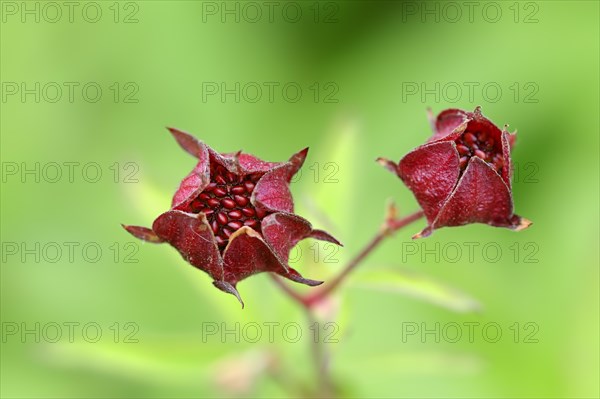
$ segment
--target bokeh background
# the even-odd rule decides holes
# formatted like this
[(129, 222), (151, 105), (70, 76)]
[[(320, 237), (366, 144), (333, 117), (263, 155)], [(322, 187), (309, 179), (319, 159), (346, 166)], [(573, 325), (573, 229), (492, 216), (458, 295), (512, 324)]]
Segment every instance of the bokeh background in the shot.
[[(599, 5), (596, 1), (476, 2), (472, 9), (462, 3), (371, 1), (264, 3), (179, 1), (75, 2), (72, 16), (62, 3), (2, 1), (1, 50), (2, 263), (1, 272), (1, 397), (281, 397), (309, 395), (316, 382), (310, 347), (315, 333), (301, 309), (274, 286), (266, 274), (247, 279), (238, 286), (247, 306), (242, 310), (235, 299), (213, 288), (207, 275), (187, 265), (171, 247), (139, 243), (120, 228), (120, 223), (150, 225), (154, 217), (168, 208), (172, 192), (195, 163), (169, 136), (165, 125), (187, 130), (222, 152), (242, 150), (279, 162), (307, 145), (311, 148), (302, 174), (292, 185), (298, 212), (337, 237), (346, 245), (337, 252), (313, 242), (302, 243), (293, 265), (307, 277), (328, 280), (380, 228), (386, 201), (393, 197), (403, 215), (419, 209), (410, 192), (396, 178), (373, 161), (380, 155), (397, 160), (430, 135), (425, 109), (482, 107), (485, 116), (518, 131), (514, 193), (516, 212), (534, 221), (532, 228), (519, 233), (478, 225), (436, 231), (432, 237), (415, 243), (409, 238), (424, 226), (421, 220), (400, 231), (379, 248), (319, 311), (319, 342), (333, 337), (320, 347), (331, 356), (330, 371), (343, 397), (599, 397), (598, 267)], [(239, 81), (239, 92), (221, 97), (221, 83), (234, 90)], [(280, 323), (270, 341), (266, 323)], [(282, 333), (287, 324), (302, 332), (296, 343), (295, 329)], [(266, 84), (275, 87), (271, 99)]]

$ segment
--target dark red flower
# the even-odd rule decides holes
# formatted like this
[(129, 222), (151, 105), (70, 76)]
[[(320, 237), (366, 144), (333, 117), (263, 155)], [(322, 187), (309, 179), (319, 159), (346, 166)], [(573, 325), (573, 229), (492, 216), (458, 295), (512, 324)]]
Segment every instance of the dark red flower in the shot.
[(290, 181), (304, 162), (308, 148), (292, 156), (288, 162), (265, 162), (249, 154), (240, 153), (220, 154), (191, 135), (175, 129), (169, 129), (181, 147), (199, 160), (196, 166), (182, 181), (172, 200), (171, 209), (158, 217), (152, 225), (152, 229), (138, 226), (123, 226), (126, 230), (139, 239), (155, 243), (167, 242), (177, 249), (186, 261), (209, 274), (214, 280), (213, 284), (221, 290), (234, 295), (243, 303), (236, 288), (237, 283), (248, 276), (261, 272), (273, 272), (294, 281), (311, 286), (319, 285), (323, 282), (306, 279), (288, 265), (289, 252), (300, 240), (310, 237), (341, 245), (337, 240), (324, 231), (313, 229), (308, 221), (294, 214), (293, 201), (289, 188)]
[(416, 234), (414, 238), (429, 236), (434, 229), (446, 226), (458, 226), (473, 223), (481, 223), (518, 230), (528, 227), (532, 222), (513, 213), (513, 206), (511, 184), (512, 170), (510, 153), (516, 137), (515, 134), (509, 134), (506, 125), (502, 131), (481, 114), (479, 106), (472, 113), (456, 109), (449, 109), (440, 113), (432, 124), (434, 133), (427, 143), (417, 148), (402, 158), (398, 164), (386, 159), (381, 158), (377, 161), (394, 173), (398, 175), (413, 193), (421, 206), (429, 224), (421, 233)]

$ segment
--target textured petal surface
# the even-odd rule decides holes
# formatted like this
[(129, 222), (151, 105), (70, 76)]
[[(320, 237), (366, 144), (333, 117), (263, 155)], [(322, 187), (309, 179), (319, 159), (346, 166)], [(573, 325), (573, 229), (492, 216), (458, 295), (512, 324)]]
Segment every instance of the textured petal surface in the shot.
[(267, 162), (260, 159), (250, 154), (243, 153), (239, 155), (239, 163), (241, 168), (243, 172), (247, 174), (261, 172), (264, 173), (283, 164), (279, 162)]
[(292, 248), (300, 241), (308, 237), (328, 241), (336, 244), (341, 245), (338, 241), (326, 232), (319, 230), (313, 230), (311, 224), (305, 219), (293, 214), (275, 213), (264, 218), (261, 225), (261, 229), (265, 240), (273, 250), (278, 257), (287, 265), (289, 258), (289, 254)]
[(197, 158), (198, 162), (194, 169), (182, 180), (178, 189), (174, 195), (172, 201), (171, 208), (183, 207), (203, 190), (210, 183), (209, 156), (209, 147), (193, 136), (189, 134), (174, 128), (168, 128), (171, 133), (181, 147), (190, 154)]
[(221, 154), (212, 149), (213, 148), (208, 147), (209, 155), (211, 164), (215, 164), (223, 167), (230, 172), (236, 175), (241, 175), (242, 171), (239, 158), (242, 156), (241, 151), (234, 153)]
[(262, 238), (259, 233), (248, 227), (244, 227), (233, 233), (223, 255), (225, 267), (224, 280), (234, 287), (238, 282), (251, 275), (262, 272), (273, 272), (297, 282), (302, 282), (309, 285), (316, 285), (317, 281), (304, 279), (294, 270), (285, 265)]
[(384, 167), (389, 171), (397, 175), (398, 175), (398, 165), (394, 162), (386, 158), (381, 157), (376, 159), (376, 163), (377, 162)]
[[(187, 262), (211, 275), (215, 287), (236, 297), (244, 306), (235, 284), (243, 279), (258, 272), (274, 272), (293, 281), (313, 286), (321, 284), (321, 281), (306, 279), (287, 265), (290, 249), (301, 239), (310, 237), (342, 245), (327, 232), (313, 229), (309, 222), (293, 214), (293, 201), (289, 188), (290, 180), (302, 166), (307, 155), (308, 147), (295, 154), (286, 162), (266, 162), (250, 154), (239, 152), (221, 154), (189, 134), (174, 128), (168, 128), (172, 135), (184, 150), (199, 160), (196, 166), (181, 182), (173, 197), (171, 210), (162, 214), (155, 220), (151, 229), (138, 226), (122, 226), (130, 233), (140, 239), (151, 242), (167, 242), (176, 249)], [(273, 246), (262, 237), (261, 225), (265, 225), (266, 235), (272, 240)], [(286, 212), (278, 217), (269, 215), (274, 212)], [(260, 224), (266, 216), (267, 224)]]
[(429, 144), (419, 147), (405, 156), (398, 165), (398, 175), (413, 193), (423, 210), (429, 223), (435, 219), (442, 205), (451, 193), (457, 183), (460, 171), (459, 164), (459, 156), (453, 143), (446, 141)]
[(285, 212), (292, 213), (294, 209), (293, 199), (289, 187), (290, 166), (287, 164), (268, 172), (259, 180), (252, 195), (251, 201), (257, 209), (262, 209), (274, 212)]
[[(426, 215), (429, 225), (413, 238), (429, 236), (435, 228), (446, 226), (457, 226), (472, 223), (482, 223), (519, 230), (528, 227), (532, 222), (513, 214), (512, 190), (511, 189), (512, 169), (510, 153), (517, 135), (508, 133), (506, 125), (502, 131), (493, 123), (482, 115), (480, 107), (476, 107), (472, 113), (456, 109), (449, 109), (442, 112), (434, 119), (430, 111), (429, 116), (435, 134), (427, 144), (416, 149), (403, 158), (397, 167), (397, 173), (413, 193)], [(377, 161), (389, 170), (394, 170), (394, 162), (381, 158)], [(462, 157), (459, 163), (459, 152)]]
[(477, 157), (472, 157), (455, 190), (440, 211), (432, 226), (434, 228), (446, 226), (457, 226), (472, 223), (484, 223), (496, 226), (508, 227), (514, 225), (512, 197), (509, 189), (500, 176), (491, 168), (489, 164)]
[(309, 236), (310, 237), (318, 240), (330, 242), (340, 246), (344, 245), (328, 233), (322, 230), (318, 229), (313, 229)]
[(471, 120), (467, 129), (474, 131), (484, 131), (491, 135), (495, 139), (500, 139), (500, 135), (501, 131), (494, 123), (487, 118), (481, 114), (481, 110), (478, 106), (473, 112), (468, 112), (467, 114)]
[(238, 300), (242, 306), (243, 309), (244, 307), (244, 303), (239, 293), (235, 287), (231, 284), (225, 281), (221, 280), (216, 280), (212, 282), (214, 286), (224, 292), (235, 296)]
[(501, 130), (492, 122), (481, 114), (480, 107), (477, 107), (474, 111), (467, 113), (469, 120), (466, 130), (471, 131), (485, 132), (494, 139), (496, 143), (500, 143), (501, 139)]
[(289, 162), (290, 166), (288, 170), (289, 174), (288, 180), (290, 180), (298, 171), (303, 165), (308, 153), (309, 148), (307, 147), (295, 154), (290, 158), (288, 162)]
[(155, 243), (160, 243), (165, 242), (159, 237), (158, 237), (154, 231), (148, 228), (140, 226), (122, 225), (124, 229), (137, 238), (148, 242)]
[(203, 191), (210, 182), (209, 162), (200, 161), (192, 172), (185, 177), (181, 182), (179, 187), (173, 197), (172, 201), (171, 208), (184, 208), (199, 194)]
[(176, 210), (172, 210), (162, 214), (153, 222), (153, 230), (160, 238), (169, 243), (178, 250), (184, 259), (192, 265), (206, 272), (216, 280), (222, 279), (223, 273), (223, 263), (211, 229), (207, 222), (204, 213), (192, 214)]
[(510, 190), (511, 189), (512, 175), (513, 171), (511, 158), (510, 154), (512, 146), (511, 142), (511, 137), (516, 137), (513, 135), (511, 136), (508, 132), (503, 130), (501, 134), (502, 155), (503, 163), (503, 168), (501, 174), (504, 181)]
[(469, 119), (468, 113), (462, 110), (458, 109), (447, 109), (439, 114), (435, 121), (435, 129), (434, 134), (429, 141), (434, 141), (438, 140), (447, 136)]
[(175, 128), (167, 128), (171, 133), (180, 146), (187, 152), (191, 155), (197, 158), (202, 162), (207, 162), (207, 146), (202, 142), (195, 137), (187, 133), (182, 131)]

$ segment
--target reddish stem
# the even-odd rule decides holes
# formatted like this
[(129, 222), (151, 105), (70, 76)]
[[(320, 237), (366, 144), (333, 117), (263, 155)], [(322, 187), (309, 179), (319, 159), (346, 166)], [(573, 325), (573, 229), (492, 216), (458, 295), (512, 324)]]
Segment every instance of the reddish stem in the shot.
[(374, 249), (376, 249), (383, 240), (394, 232), (419, 219), (425, 215), (421, 210), (412, 214), (400, 219), (387, 220), (383, 227), (372, 239), (363, 250), (359, 252), (357, 256), (351, 260), (337, 276), (321, 289), (317, 290), (313, 293), (306, 296), (301, 295), (276, 276), (271, 274), (274, 280), (289, 296), (308, 309), (335, 290), (345, 279), (347, 275), (353, 271)]
[(268, 273), (271, 278), (275, 283), (278, 286), (289, 296), (298, 302), (304, 305), (304, 297), (296, 291), (293, 289), (287, 284), (277, 275), (273, 273)]

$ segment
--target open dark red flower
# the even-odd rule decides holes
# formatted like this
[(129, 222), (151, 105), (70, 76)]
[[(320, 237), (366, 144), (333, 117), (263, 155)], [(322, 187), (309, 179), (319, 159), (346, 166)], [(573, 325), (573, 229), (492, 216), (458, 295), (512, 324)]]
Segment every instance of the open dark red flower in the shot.
[(505, 127), (501, 130), (481, 114), (479, 106), (472, 113), (456, 109), (442, 111), (432, 123), (434, 134), (427, 143), (417, 148), (402, 158), (398, 164), (383, 158), (378, 159), (379, 163), (398, 175), (413, 193), (423, 210), (429, 225), (413, 238), (429, 236), (434, 229), (446, 226), (458, 226), (473, 223), (481, 223), (518, 230), (528, 227), (532, 222), (513, 213), (513, 206), (511, 185), (512, 171), (510, 152), (516, 138), (516, 134), (509, 134)]
[(300, 240), (310, 237), (341, 245), (337, 240), (324, 231), (313, 229), (308, 221), (294, 214), (293, 200), (289, 188), (290, 180), (303, 165), (308, 149), (303, 150), (292, 156), (288, 162), (266, 162), (246, 153), (220, 154), (193, 136), (175, 129), (169, 129), (181, 147), (199, 160), (196, 166), (182, 181), (172, 200), (171, 209), (158, 217), (150, 228), (124, 225), (125, 229), (137, 238), (154, 243), (167, 242), (177, 249), (186, 261), (209, 274), (214, 280), (213, 284), (221, 290), (234, 295), (243, 303), (236, 288), (237, 283), (250, 275), (261, 272), (273, 272), (294, 281), (311, 286), (319, 285), (323, 282), (303, 278), (299, 273), (288, 265), (289, 252)]

